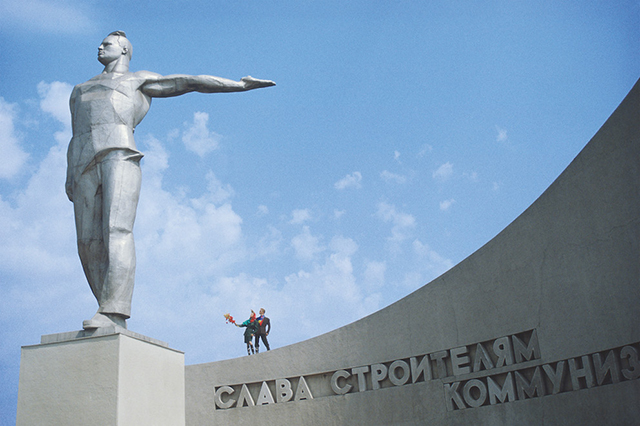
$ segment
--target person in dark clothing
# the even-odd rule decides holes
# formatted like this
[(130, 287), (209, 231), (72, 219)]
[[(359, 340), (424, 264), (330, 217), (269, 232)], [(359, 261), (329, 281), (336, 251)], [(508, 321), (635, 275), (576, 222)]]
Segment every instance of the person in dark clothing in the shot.
[(270, 322), (269, 318), (265, 317), (265, 309), (261, 308), (259, 311), (260, 315), (256, 320), (258, 324), (257, 331), (255, 335), (255, 349), (256, 353), (259, 353), (259, 348), (260, 340), (261, 338), (268, 352), (270, 348), (267, 338), (270, 331)]
[(238, 327), (246, 327), (244, 334), (244, 341), (247, 346), (247, 351), (248, 355), (255, 354), (256, 352), (252, 343), (252, 339), (254, 335), (256, 335), (259, 325), (256, 319), (256, 314), (252, 309), (250, 318), (239, 325), (235, 324)]

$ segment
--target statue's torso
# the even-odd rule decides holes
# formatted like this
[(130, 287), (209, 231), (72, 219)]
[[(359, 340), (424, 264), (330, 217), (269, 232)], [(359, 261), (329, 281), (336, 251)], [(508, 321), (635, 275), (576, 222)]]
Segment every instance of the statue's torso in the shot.
[(116, 149), (126, 149), (137, 151), (133, 135), (133, 131), (149, 110), (151, 98), (143, 93), (140, 89), (145, 82), (144, 78), (136, 73), (107, 73), (99, 75), (84, 83), (77, 85), (72, 92), (70, 102), (73, 136), (69, 148), (69, 164), (76, 166), (86, 166), (96, 155), (107, 150)]

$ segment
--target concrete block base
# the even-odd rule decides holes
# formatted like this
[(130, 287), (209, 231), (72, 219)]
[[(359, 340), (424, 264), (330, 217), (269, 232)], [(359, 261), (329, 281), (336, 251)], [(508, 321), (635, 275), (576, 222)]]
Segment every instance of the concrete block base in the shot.
[(22, 347), (21, 358), (17, 418), (17, 425), (137, 425), (185, 425), (184, 376), (184, 353), (168, 348), (165, 343), (148, 338), (118, 327), (108, 330), (102, 329), (98, 332), (75, 332), (44, 336), (41, 344)]

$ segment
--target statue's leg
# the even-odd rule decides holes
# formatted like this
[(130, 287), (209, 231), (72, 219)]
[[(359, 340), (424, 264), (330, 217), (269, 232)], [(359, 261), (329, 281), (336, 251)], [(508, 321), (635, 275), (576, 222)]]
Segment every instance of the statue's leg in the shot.
[(115, 314), (125, 319), (130, 317), (131, 305), (134, 283), (136, 261), (133, 230), (139, 196), (141, 180), (141, 173), (139, 163), (141, 154), (125, 150), (114, 150), (104, 157), (100, 164), (102, 187), (102, 202), (103, 234), (108, 258), (108, 262), (101, 294), (99, 313), (108, 314)]
[(88, 169), (78, 178), (74, 179), (74, 209), (78, 250), (84, 272), (91, 289), (99, 304), (107, 263), (107, 256), (102, 235), (102, 192), (98, 170), (94, 165)]

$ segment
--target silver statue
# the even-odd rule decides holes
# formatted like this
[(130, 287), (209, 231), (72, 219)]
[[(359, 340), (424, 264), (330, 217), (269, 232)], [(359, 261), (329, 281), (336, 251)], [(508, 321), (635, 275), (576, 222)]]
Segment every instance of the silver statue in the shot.
[(244, 77), (239, 82), (212, 76), (169, 75), (165, 76), (146, 71), (129, 72), (132, 47), (124, 32), (117, 31), (108, 35), (98, 48), (98, 59), (105, 67), (101, 74), (75, 87), (70, 98), (73, 134), (68, 150), (66, 193), (74, 205), (78, 250), (84, 272), (100, 308), (92, 319), (83, 322), (83, 328), (88, 329), (116, 325), (126, 328), (126, 321), (130, 316), (136, 263), (133, 233), (133, 228), (139, 196), (141, 179), (140, 162), (143, 155), (136, 147), (134, 140), (134, 130), (148, 112), (152, 98), (177, 96), (194, 91), (204, 93), (245, 91), (275, 85), (272, 81)]

